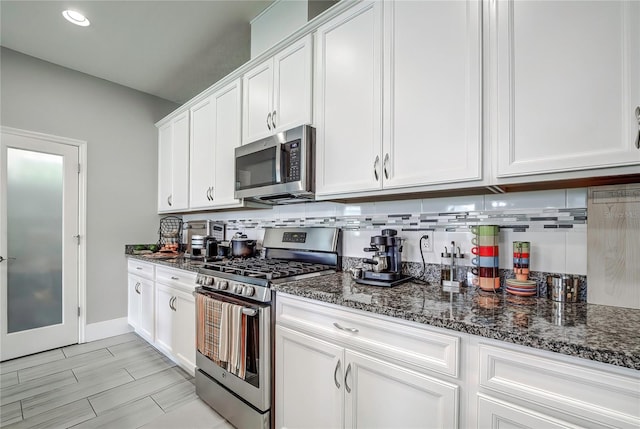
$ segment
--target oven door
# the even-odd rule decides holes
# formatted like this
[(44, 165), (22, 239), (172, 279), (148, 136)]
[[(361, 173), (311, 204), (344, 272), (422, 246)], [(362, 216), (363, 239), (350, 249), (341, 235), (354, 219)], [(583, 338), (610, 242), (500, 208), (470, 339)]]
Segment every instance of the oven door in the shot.
[[(245, 343), (246, 369), (244, 377), (240, 377), (225, 367), (225, 363), (219, 363), (206, 356), (204, 351), (200, 344), (202, 336), (198, 336), (198, 349), (196, 353), (196, 366), (201, 371), (243, 400), (262, 412), (269, 410), (271, 403), (271, 335), (270, 331), (271, 309), (270, 304), (257, 303), (236, 298), (220, 293), (198, 290), (196, 296), (201, 295), (219, 302), (224, 302), (242, 306), (246, 329)], [(197, 305), (197, 323), (198, 335), (202, 329), (205, 336), (213, 336), (214, 323), (210, 320), (202, 320), (206, 318), (201, 305)], [(221, 340), (220, 346), (225, 346)]]
[(266, 139), (242, 146), (235, 149), (235, 198), (241, 198), (252, 197), (280, 192), (279, 186), (283, 183), (282, 174), (282, 143), (272, 137)]

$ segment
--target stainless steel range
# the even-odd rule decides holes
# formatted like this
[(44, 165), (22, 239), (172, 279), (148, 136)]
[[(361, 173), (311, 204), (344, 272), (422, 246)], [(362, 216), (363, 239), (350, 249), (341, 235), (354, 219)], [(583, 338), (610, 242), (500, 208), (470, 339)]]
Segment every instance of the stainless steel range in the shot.
[(273, 361), (274, 315), (272, 311), (274, 296), (271, 286), (280, 282), (287, 282), (299, 279), (333, 273), (340, 268), (339, 245), (339, 228), (267, 228), (263, 239), (264, 258), (239, 258), (206, 264), (199, 271), (196, 290), (197, 308), (197, 318), (196, 393), (215, 410), (238, 428), (269, 428), (272, 420)]

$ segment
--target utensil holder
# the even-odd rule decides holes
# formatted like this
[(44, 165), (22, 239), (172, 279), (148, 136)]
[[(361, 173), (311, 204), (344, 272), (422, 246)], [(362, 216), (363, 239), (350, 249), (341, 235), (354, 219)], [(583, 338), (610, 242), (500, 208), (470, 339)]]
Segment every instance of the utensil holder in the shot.
[(577, 302), (579, 293), (579, 278), (567, 275), (560, 276), (547, 276), (547, 283), (548, 295), (551, 300), (559, 302)]

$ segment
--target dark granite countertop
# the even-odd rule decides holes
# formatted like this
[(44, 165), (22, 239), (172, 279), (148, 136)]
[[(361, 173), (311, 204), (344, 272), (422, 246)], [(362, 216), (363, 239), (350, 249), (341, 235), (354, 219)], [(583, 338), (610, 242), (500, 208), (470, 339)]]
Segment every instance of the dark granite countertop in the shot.
[(640, 370), (640, 310), (582, 303), (558, 303), (545, 298), (524, 298), (498, 293), (477, 292), (475, 288), (462, 288), (463, 292), (458, 294), (443, 293), (440, 286), (409, 282), (390, 288), (362, 285), (355, 283), (349, 274), (340, 272), (336, 274), (274, 285), (276, 291), (338, 305), (489, 338), (633, 369)]
[(164, 259), (154, 258), (156, 257), (150, 257), (143, 255), (126, 254), (125, 256), (129, 258), (134, 259), (140, 260), (145, 262), (157, 264), (173, 268), (197, 272), (199, 268), (205, 264), (203, 262), (195, 261), (190, 260), (189, 258), (185, 258), (181, 256)]

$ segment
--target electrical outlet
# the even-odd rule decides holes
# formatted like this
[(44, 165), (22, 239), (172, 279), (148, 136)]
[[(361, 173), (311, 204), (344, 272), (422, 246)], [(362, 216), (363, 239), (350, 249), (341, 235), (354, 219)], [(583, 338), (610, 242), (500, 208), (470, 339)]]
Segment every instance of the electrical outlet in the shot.
[(433, 237), (432, 233), (430, 234), (424, 234), (420, 240), (423, 252), (433, 252)]

